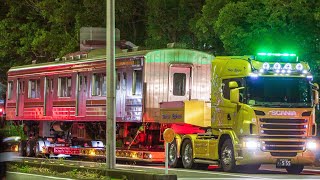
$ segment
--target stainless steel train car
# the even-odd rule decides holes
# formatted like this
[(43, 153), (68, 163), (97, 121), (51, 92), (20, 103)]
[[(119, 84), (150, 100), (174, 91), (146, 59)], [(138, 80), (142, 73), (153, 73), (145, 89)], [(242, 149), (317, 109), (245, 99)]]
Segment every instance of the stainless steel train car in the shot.
[[(103, 157), (105, 153), (104, 147), (106, 130), (106, 90), (108, 86), (106, 82), (106, 61), (103, 49), (98, 49), (88, 52), (79, 52), (50, 63), (25, 65), (11, 68), (8, 72), (8, 85), (6, 105), (7, 120), (24, 125), (23, 129), (28, 138), (20, 143), (19, 150), (22, 156), (31, 156), (48, 155), (57, 156), (62, 155), (75, 156), (94, 156)], [(162, 103), (195, 99), (209, 101), (211, 88), (210, 84), (212, 55), (194, 50), (182, 49), (161, 49), (157, 50), (128, 52), (116, 54), (116, 92), (117, 158), (156, 162), (164, 160), (164, 149), (162, 135), (163, 129), (173, 125), (169, 122), (165, 123), (160, 122), (160, 107)], [(199, 128), (186, 124), (176, 124), (175, 128), (180, 128), (180, 132), (186, 131), (190, 128)]]

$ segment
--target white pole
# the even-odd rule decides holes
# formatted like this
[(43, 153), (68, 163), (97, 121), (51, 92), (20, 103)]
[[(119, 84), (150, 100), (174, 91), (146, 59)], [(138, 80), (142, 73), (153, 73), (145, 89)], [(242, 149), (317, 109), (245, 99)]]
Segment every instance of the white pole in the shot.
[(116, 124), (115, 117), (115, 48), (115, 26), (114, 9), (115, 5), (114, 4), (114, 0), (106, 0), (106, 77), (107, 90), (106, 109), (107, 113), (106, 124), (106, 165), (108, 169), (114, 169), (116, 161), (115, 150), (116, 144), (115, 133), (116, 135), (115, 128)]
[(165, 145), (165, 174), (168, 174), (168, 142), (166, 142)]

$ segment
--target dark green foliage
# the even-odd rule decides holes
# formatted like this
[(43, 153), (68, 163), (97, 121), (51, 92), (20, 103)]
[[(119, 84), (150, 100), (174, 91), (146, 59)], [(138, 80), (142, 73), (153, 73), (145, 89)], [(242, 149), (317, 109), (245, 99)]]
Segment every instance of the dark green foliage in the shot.
[(197, 42), (196, 38), (194, 34), (191, 30), (192, 24), (201, 11), (204, 1), (200, 0), (195, 1), (193, 0), (148, 0), (147, 7), (147, 16), (148, 20), (147, 25), (147, 31), (148, 37), (146, 41), (147, 46), (153, 48), (163, 48), (167, 46), (165, 44), (175, 42), (181, 44), (185, 44), (184, 47), (195, 47)]
[(120, 36), (121, 38), (132, 42), (139, 46), (143, 46), (144, 42), (146, 38), (146, 25), (147, 21), (146, 10), (146, 0), (132, 1), (134, 0), (116, 0), (115, 3), (115, 17), (116, 21), (115, 23), (117, 28), (120, 30), (121, 34)]
[[(285, 0), (161, 0), (143, 0), (139, 1), (125, 0), (115, 0), (115, 10), (116, 26), (121, 32), (121, 39), (128, 40), (140, 46), (145, 46), (149, 49), (158, 48), (165, 48), (167, 43), (175, 42), (181, 47), (210, 51), (216, 55), (233, 55), (254, 54), (258, 51), (272, 51), (276, 52), (293, 51), (302, 59), (309, 62), (314, 72), (317, 72), (318, 66), (320, 46), (320, 1), (314, 0), (295, 0), (291, 1)], [(14, 65), (30, 64), (33, 59), (39, 62), (47, 62), (71, 52), (79, 50), (79, 31), (81, 27), (105, 27), (106, 21), (105, 15), (106, 7), (105, 0), (71, 0), (67, 1), (53, 0), (4, 0), (0, 7), (0, 67), (0, 81), (5, 82), (7, 70)]]
[(5, 135), (5, 137), (8, 137), (17, 136), (21, 137), (21, 140), (26, 140), (27, 138), (23, 130), (23, 125), (15, 125), (11, 123), (8, 123), (4, 128), (0, 129), (1, 133)]
[(1, 72), (0, 81), (5, 83), (5, 74), (10, 67), (16, 65), (30, 64), (32, 60), (37, 60), (37, 62), (46, 62), (51, 61), (68, 53), (79, 50), (79, 29), (84, 26), (105, 27), (105, 1), (101, 0), (72, 0), (68, 1), (50, 0), (8, 0), (0, 6), (2, 10), (0, 16), (0, 58)]

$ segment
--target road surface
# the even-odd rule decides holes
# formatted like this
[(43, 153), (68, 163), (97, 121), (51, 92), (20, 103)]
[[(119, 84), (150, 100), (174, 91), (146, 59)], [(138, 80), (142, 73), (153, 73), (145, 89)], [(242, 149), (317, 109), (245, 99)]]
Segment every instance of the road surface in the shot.
[[(170, 174), (176, 174), (179, 180), (189, 180), (196, 179), (200, 180), (219, 179), (271, 179), (320, 179), (320, 167), (305, 167), (304, 171), (299, 175), (292, 175), (287, 173), (285, 169), (279, 169), (275, 168), (275, 165), (262, 165), (260, 169), (255, 173), (249, 173), (245, 172), (239, 173), (227, 173), (219, 171), (215, 168), (212, 167), (206, 170), (194, 170), (179, 168), (170, 168), (169, 171)], [(86, 161), (62, 160), (55, 159), (23, 158), (22, 157), (21, 161), (32, 162), (56, 164), (63, 165), (74, 166), (75, 168), (80, 167), (90, 167), (105, 168), (105, 163), (101, 163)], [(138, 164), (131, 162), (124, 164), (117, 164), (115, 168), (132, 171), (147, 172), (152, 172), (164, 174), (165, 172), (163, 164), (148, 164), (140, 163)], [(23, 180), (28, 180), (24, 178)]]

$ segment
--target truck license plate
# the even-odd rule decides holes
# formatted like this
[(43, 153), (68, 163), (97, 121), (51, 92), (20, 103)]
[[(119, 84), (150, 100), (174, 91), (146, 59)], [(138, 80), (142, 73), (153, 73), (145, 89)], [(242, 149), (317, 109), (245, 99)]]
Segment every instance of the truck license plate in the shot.
[(277, 159), (276, 167), (279, 168), (283, 167), (287, 167), (291, 166), (291, 160), (289, 159)]

